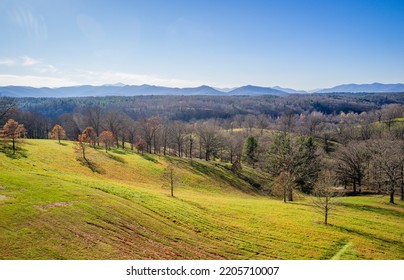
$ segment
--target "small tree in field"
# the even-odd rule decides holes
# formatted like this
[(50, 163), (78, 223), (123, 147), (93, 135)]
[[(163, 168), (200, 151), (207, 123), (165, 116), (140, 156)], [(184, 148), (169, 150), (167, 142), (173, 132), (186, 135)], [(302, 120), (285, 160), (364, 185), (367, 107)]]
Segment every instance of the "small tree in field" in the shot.
[(112, 145), (113, 147), (114, 142), (114, 136), (112, 132), (110, 131), (104, 131), (100, 134), (99, 139), (99, 141), (103, 143), (105, 147), (106, 152), (108, 152), (108, 148), (109, 150)]
[(83, 158), (83, 159), (87, 161), (86, 154), (86, 146), (87, 140), (85, 135), (84, 134), (80, 134), (78, 137), (77, 147), (77, 151), (80, 152)]
[(12, 140), (12, 144), (13, 154), (15, 154), (16, 148), (16, 143), (17, 139), (25, 135), (26, 131), (23, 125), (12, 119), (9, 119), (5, 125), (4, 125), (2, 133), (6, 139), (7, 138), (8, 138)]
[(52, 128), (51, 135), (52, 139), (57, 139), (60, 144), (60, 142), (61, 140), (66, 138), (66, 133), (62, 126), (57, 124)]
[(174, 166), (171, 162), (166, 169), (163, 175), (163, 180), (169, 185), (170, 189), (170, 193), (171, 197), (174, 197), (174, 187), (177, 181), (174, 170)]
[(335, 209), (336, 205), (336, 199), (339, 195), (335, 188), (336, 184), (336, 180), (330, 171), (324, 171), (319, 177), (319, 179), (316, 184), (314, 188), (313, 193), (312, 206), (319, 212), (324, 215), (324, 224), (327, 225), (328, 221), (329, 214)]

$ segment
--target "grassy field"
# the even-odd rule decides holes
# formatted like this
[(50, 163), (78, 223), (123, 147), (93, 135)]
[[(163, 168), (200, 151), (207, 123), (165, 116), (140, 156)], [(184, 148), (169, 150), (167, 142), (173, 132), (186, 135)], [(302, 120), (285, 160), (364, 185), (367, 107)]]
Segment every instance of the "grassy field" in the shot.
[[(296, 202), (287, 203), (262, 195), (251, 186), (252, 181), (265, 187), (266, 176), (245, 168), (243, 176), (237, 176), (230, 171), (228, 165), (216, 162), (192, 161), (153, 155), (141, 155), (127, 151), (112, 151), (108, 153), (100, 149), (88, 149), (89, 166), (78, 160), (71, 142), (58, 143), (52, 140), (27, 140), (15, 156), (4, 151), (0, 153), (0, 259), (404, 259), (404, 202), (397, 200), (397, 205), (389, 205), (387, 197), (374, 196), (341, 198), (337, 212), (330, 217), (330, 225), (326, 226), (321, 223), (323, 217), (312, 209), (309, 197), (300, 196)], [(177, 180), (174, 198), (170, 196), (165, 170), (170, 162), (175, 166), (174, 173)]]

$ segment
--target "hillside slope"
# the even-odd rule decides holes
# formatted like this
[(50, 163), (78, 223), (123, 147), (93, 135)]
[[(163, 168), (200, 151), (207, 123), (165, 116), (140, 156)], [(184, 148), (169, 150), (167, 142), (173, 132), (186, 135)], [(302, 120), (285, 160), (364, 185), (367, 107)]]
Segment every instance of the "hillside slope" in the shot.
[[(22, 149), (15, 156), (4, 150), (0, 154), (0, 259), (328, 259), (336, 256), (346, 259), (403, 259), (404, 211), (403, 203), (394, 206), (386, 204), (381, 197), (344, 198), (338, 214), (330, 218), (331, 227), (320, 224), (321, 218), (309, 205), (310, 200), (302, 197), (296, 202), (286, 204), (261, 194), (251, 184), (265, 186), (266, 176), (250, 169), (245, 169), (242, 178), (232, 173), (226, 164), (180, 159), (118, 151), (107, 153), (103, 150), (88, 149), (88, 157), (91, 161), (91, 166), (84, 166), (77, 158), (72, 142), (57, 143), (51, 140), (28, 140), (21, 145)], [(164, 173), (170, 161), (173, 165), (176, 179), (175, 197), (170, 197)]]

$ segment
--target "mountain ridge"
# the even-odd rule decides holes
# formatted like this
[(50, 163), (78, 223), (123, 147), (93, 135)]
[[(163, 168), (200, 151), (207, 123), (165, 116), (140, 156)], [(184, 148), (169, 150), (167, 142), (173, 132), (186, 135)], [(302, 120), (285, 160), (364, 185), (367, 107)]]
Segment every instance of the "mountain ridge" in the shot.
[(217, 96), (236, 96), (243, 95), (252, 96), (261, 95), (284, 96), (292, 94), (306, 94), (345, 93), (375, 93), (404, 92), (404, 84), (400, 83), (392, 84), (373, 83), (371, 84), (344, 84), (317, 90), (298, 90), (276, 86), (272, 87), (265, 87), (253, 85), (247, 85), (223, 90), (206, 85), (202, 85), (197, 87), (186, 87), (182, 88), (151, 85), (146, 84), (140, 85), (126, 85), (122, 83), (108, 84), (99, 86), (89, 85), (70, 86), (54, 88), (46, 87), (12, 86), (0, 86), (0, 96), (17, 97), (90, 97), (117, 96), (130, 96), (153, 95), (177, 95), (192, 96), (196, 95)]

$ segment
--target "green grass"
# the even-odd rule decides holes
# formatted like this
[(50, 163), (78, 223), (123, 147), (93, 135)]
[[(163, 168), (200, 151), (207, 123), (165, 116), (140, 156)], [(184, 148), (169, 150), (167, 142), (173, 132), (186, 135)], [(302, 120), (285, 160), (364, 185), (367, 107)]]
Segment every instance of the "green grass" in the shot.
[[(400, 201), (395, 205), (389, 205), (387, 197), (374, 196), (341, 198), (339, 210), (330, 216), (329, 227), (322, 224), (322, 217), (310, 207), (310, 199), (302, 196), (296, 202), (288, 203), (261, 195), (263, 189), (257, 190), (257, 185), (265, 189), (270, 180), (263, 174), (245, 167), (240, 175), (232, 174), (229, 164), (182, 159), (152, 155), (142, 155), (129, 151), (111, 151), (107, 154), (104, 150), (88, 148), (87, 157), (91, 160), (92, 167), (78, 160), (71, 141), (60, 145), (51, 140), (27, 140), (14, 158), (6, 152), (0, 153), (0, 259), (333, 259), (404, 259), (404, 203)], [(164, 170), (170, 162), (174, 165), (174, 173), (177, 179), (174, 198), (169, 196), (170, 192)]]

